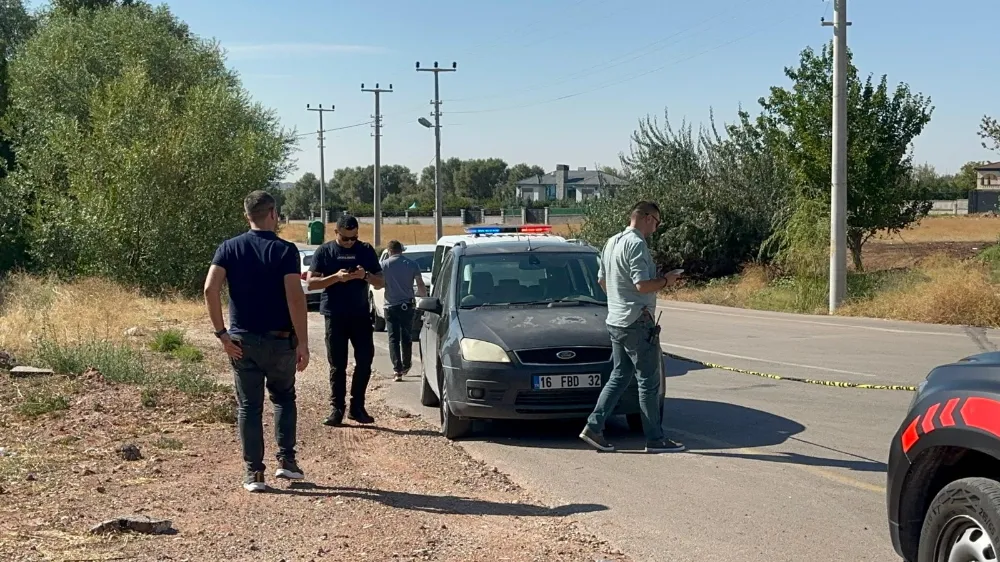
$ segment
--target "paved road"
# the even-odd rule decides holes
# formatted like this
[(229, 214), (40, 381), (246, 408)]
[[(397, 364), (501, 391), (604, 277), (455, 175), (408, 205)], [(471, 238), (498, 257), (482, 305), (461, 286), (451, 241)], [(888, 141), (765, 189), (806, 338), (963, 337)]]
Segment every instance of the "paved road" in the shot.
[[(898, 560), (888, 541), (884, 494), (885, 466), (889, 441), (911, 398), (910, 392), (845, 389), (770, 380), (670, 360), (665, 427), (690, 447), (687, 453), (662, 455), (600, 454), (586, 448), (575, 438), (581, 424), (497, 424), (480, 428), (475, 438), (461, 443), (474, 456), (497, 467), (554, 504), (599, 503), (610, 509), (576, 516), (588, 526), (641, 561), (705, 560), (861, 562)], [(665, 351), (709, 362), (793, 376), (861, 382), (917, 384), (932, 366), (986, 349), (1000, 339), (998, 332), (873, 320), (797, 316), (677, 303), (662, 303)], [(394, 386), (389, 399), (437, 424), (437, 411), (419, 406), (417, 376)], [(607, 435), (622, 449), (640, 449), (642, 442), (619, 426)], [(376, 334), (376, 369), (390, 373), (383, 334)]]

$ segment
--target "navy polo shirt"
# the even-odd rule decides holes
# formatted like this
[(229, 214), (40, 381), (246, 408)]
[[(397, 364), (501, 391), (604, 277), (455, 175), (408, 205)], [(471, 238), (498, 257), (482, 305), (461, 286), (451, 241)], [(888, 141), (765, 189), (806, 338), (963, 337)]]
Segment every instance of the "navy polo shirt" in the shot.
[[(335, 240), (323, 244), (313, 255), (310, 271), (325, 277), (343, 270), (350, 270), (357, 265), (372, 274), (382, 273), (382, 269), (374, 249), (369, 243), (358, 241), (350, 248), (343, 248)], [(360, 278), (346, 282), (334, 283), (325, 289), (321, 297), (320, 312), (326, 316), (355, 319), (369, 316), (368, 282)]]
[(211, 264), (224, 268), (229, 289), (230, 333), (247, 332), (261, 334), (273, 331), (291, 331), (293, 327), (288, 307), (283, 278), (288, 275), (299, 275), (301, 271), (299, 252), (295, 245), (280, 238), (272, 231), (251, 230), (245, 233), (225, 241), (217, 249)]

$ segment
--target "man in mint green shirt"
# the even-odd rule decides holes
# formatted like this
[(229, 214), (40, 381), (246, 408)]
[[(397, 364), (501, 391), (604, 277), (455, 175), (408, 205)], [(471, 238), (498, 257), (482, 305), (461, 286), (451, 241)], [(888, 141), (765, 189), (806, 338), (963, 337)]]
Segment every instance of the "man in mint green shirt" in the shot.
[(684, 451), (684, 446), (665, 437), (661, 426), (659, 388), (662, 357), (654, 317), (657, 292), (674, 283), (680, 275), (670, 273), (659, 276), (645, 239), (660, 227), (660, 210), (654, 202), (641, 201), (632, 208), (629, 228), (607, 240), (601, 256), (598, 277), (608, 296), (608, 313), (606, 321), (611, 338), (614, 367), (580, 438), (600, 451), (614, 451), (614, 447), (603, 438), (603, 431), (607, 418), (611, 415), (633, 376), (637, 378), (642, 423), (646, 440), (645, 452), (656, 453)]

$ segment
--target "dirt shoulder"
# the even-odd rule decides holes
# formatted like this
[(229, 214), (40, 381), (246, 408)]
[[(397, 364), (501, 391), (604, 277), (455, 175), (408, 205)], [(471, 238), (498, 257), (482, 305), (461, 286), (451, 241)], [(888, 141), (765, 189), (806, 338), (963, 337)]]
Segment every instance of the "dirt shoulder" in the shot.
[[(227, 393), (192, 394), (175, 391), (150, 392), (129, 384), (110, 382), (95, 372), (79, 377), (14, 378), (0, 373), (0, 560), (264, 560), (277, 561), (346, 560), (553, 560), (580, 561), (629, 559), (582, 529), (573, 516), (595, 508), (591, 506), (545, 506), (498, 471), (476, 461), (417, 418), (385, 405), (385, 378), (377, 374), (370, 385), (370, 411), (377, 420), (375, 427), (323, 427), (328, 395), (320, 334), (312, 334), (314, 360), (299, 382), (299, 461), (306, 474), (305, 482), (292, 485), (274, 478), (271, 406), (265, 407), (269, 493), (251, 494), (242, 490), (240, 449), (232, 419), (232, 400)], [(130, 513), (171, 520), (176, 533), (167, 535), (118, 534), (94, 536), (88, 529), (102, 521)], [(199, 336), (193, 340), (222, 378), (229, 379), (212, 341)], [(143, 458), (128, 462), (115, 450), (128, 442), (138, 446)]]

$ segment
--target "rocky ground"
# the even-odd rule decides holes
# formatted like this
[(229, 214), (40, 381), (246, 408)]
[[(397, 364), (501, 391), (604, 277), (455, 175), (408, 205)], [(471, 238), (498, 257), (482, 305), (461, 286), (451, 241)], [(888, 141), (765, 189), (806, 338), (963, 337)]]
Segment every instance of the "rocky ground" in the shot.
[[(481, 561), (560, 561), (629, 560), (626, 556), (586, 532), (573, 518), (589, 506), (544, 506), (492, 467), (478, 463), (419, 419), (387, 407), (381, 396), (390, 379), (377, 376), (372, 380), (370, 412), (377, 418), (376, 426), (329, 428), (320, 423), (326, 412), (325, 362), (316, 357), (299, 382), (299, 460), (307, 478), (294, 486), (273, 478), (273, 444), (268, 442), (270, 493), (250, 494), (241, 488), (241, 458), (232, 418), (232, 400), (226, 393), (199, 397), (169, 391), (152, 396), (131, 385), (109, 383), (97, 372), (73, 379), (57, 376), (15, 379), (0, 373), (0, 561), (47, 560), (301, 561), (418, 560)], [(141, 515), (170, 520), (173, 531), (167, 534), (114, 533), (94, 535), (91, 527), (120, 515)], [(128, 461), (119, 449), (130, 443), (138, 447), (142, 458)], [(265, 434), (272, 432), (269, 404), (265, 411)], [(24, 406), (29, 402), (51, 412), (39, 414)]]

